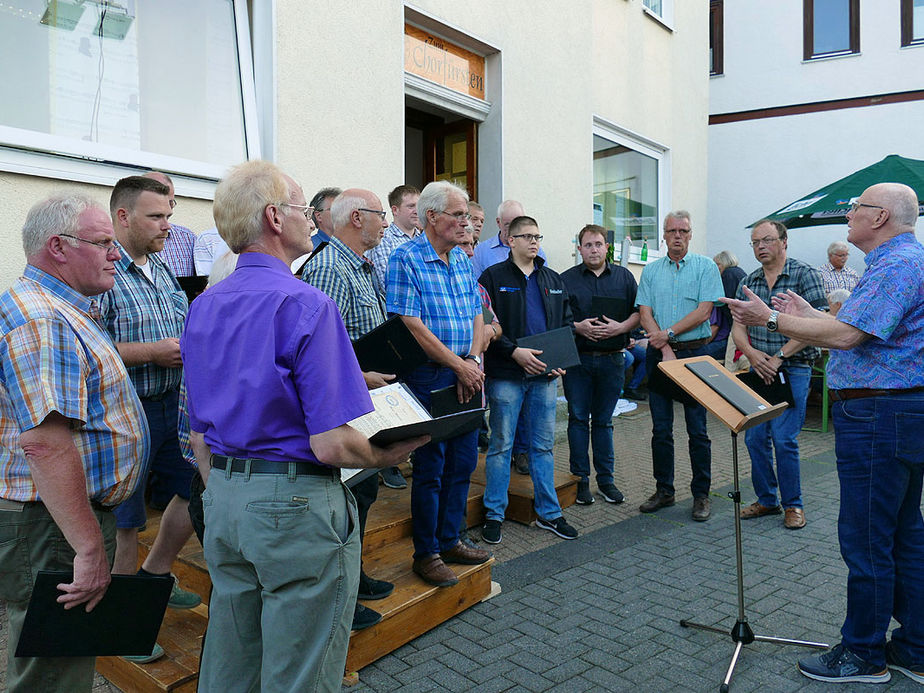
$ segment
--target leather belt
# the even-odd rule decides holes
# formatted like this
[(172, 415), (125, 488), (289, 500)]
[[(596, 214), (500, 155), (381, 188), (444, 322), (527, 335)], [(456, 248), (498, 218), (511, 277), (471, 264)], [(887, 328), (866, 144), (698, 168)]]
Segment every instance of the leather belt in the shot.
[(321, 476), (333, 479), (339, 479), (339, 469), (324, 466), (306, 461), (294, 461), (290, 462), (272, 461), (256, 458), (242, 458), (213, 454), (211, 458), (211, 465), (213, 469), (226, 470), (230, 464), (231, 472), (243, 473), (249, 469), (250, 474), (271, 474), (288, 475), (293, 467), (295, 476), (311, 475)]
[(675, 351), (681, 351), (697, 349), (703, 347), (711, 341), (711, 337), (709, 338), (705, 338), (693, 340), (685, 341), (669, 342), (669, 346)]
[(839, 389), (835, 389), (829, 390), (829, 395), (832, 400), (837, 401), (841, 401), (860, 398), (883, 397), (920, 392), (924, 391), (924, 386), (918, 386), (920, 387), (893, 389), (871, 389), (867, 388)]

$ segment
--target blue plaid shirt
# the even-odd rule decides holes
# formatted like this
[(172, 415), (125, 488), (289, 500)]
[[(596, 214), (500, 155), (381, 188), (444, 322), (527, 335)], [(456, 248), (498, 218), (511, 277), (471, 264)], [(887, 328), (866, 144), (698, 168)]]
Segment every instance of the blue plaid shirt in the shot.
[[(155, 342), (169, 337), (177, 338), (181, 336), (188, 307), (186, 295), (163, 260), (153, 254), (148, 255), (153, 277), (153, 284), (120, 245), (121, 257), (115, 264), (116, 274), (113, 288), (100, 296), (100, 311), (106, 328), (116, 343)], [(168, 368), (150, 363), (127, 368), (128, 373), (141, 398), (161, 395), (179, 387), (183, 368)]]
[(389, 261), (387, 301), (387, 309), (390, 313), (420, 318), (426, 327), (449, 349), (459, 356), (468, 355), (472, 343), (474, 318), (482, 312), (482, 302), (469, 259), (459, 247), (450, 249), (448, 265), (439, 257), (425, 233), (396, 248)]

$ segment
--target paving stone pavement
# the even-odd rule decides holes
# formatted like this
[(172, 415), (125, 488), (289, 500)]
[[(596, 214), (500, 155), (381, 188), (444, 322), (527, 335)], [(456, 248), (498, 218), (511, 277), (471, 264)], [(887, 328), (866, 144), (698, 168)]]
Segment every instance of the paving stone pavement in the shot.
[[(616, 483), (629, 499), (619, 506), (606, 503), (598, 496), (594, 505), (569, 507), (564, 514), (582, 534), (576, 541), (564, 541), (536, 527), (505, 522), (503, 543), (493, 548), (498, 562), (492, 574), (503, 593), (472, 608), (360, 671), (360, 684), (343, 690), (353, 693), (404, 691), (569, 691), (717, 691), (734, 649), (730, 637), (678, 626), (681, 618), (730, 629), (737, 615), (733, 505), (727, 494), (732, 489), (731, 436), (710, 416), (709, 429), (713, 447), (713, 518), (704, 524), (691, 521), (690, 470), (681, 410), (677, 407), (675, 419), (677, 505), (648, 516), (638, 513), (638, 506), (652, 491), (649, 412), (644, 402), (636, 411), (615, 419)], [(833, 433), (803, 432), (801, 436), (803, 493), (809, 525), (797, 532), (784, 530), (779, 516), (743, 522), (743, 538), (746, 614), (756, 634), (836, 643), (844, 611), (846, 571), (837, 548), (836, 525), (839, 495), (833, 453)], [(795, 669), (796, 660), (814, 650), (756, 642), (743, 648), (732, 682), (732, 691), (824, 691), (832, 686), (807, 680)], [(558, 470), (568, 471), (565, 406), (558, 407), (555, 461)], [(748, 455), (741, 436), (739, 440), (742, 503), (752, 502)], [(896, 692), (922, 689), (897, 672), (889, 684), (871, 689)], [(97, 675), (93, 693), (118, 693), (118, 689)], [(0, 687), (5, 673), (6, 633), (0, 630)], [(819, 426), (818, 409), (810, 407), (808, 425)]]

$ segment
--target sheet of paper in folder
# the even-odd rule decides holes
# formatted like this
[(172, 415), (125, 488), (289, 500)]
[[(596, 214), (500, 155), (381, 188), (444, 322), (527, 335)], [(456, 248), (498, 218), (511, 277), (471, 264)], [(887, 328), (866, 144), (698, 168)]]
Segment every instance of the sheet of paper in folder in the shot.
[[(392, 383), (369, 392), (375, 410), (347, 423), (369, 439), (381, 430), (432, 419), (430, 415), (403, 383)], [(363, 472), (363, 469), (341, 469), (341, 479), (345, 483), (353, 477)]]

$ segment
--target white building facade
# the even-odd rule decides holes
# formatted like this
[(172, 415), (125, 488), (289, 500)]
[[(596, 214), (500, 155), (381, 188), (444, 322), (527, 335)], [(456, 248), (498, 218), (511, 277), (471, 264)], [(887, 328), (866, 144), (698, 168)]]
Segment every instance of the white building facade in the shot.
[[(708, 254), (730, 249), (738, 256), (742, 267), (749, 271), (759, 266), (748, 244), (751, 223), (828, 184), (893, 154), (924, 160), (924, 0), (790, 0), (786, 2), (755, 3), (744, 0), (713, 0), (711, 29), (713, 65), (710, 92), (708, 238)], [(846, 240), (845, 224), (791, 229), (788, 254), (817, 267), (827, 261), (826, 248), (834, 240)], [(862, 252), (851, 246), (849, 265), (861, 272), (864, 266)]]
[(210, 202), (216, 181), (229, 166), (250, 157), (274, 160), (301, 183), (309, 199), (321, 186), (368, 187), (384, 198), (395, 185), (449, 178), (468, 188), (487, 210), (484, 239), (495, 234), (494, 211), (503, 198), (519, 199), (540, 224), (552, 266), (563, 270), (573, 263), (574, 235), (584, 224), (599, 220), (620, 238), (629, 233), (639, 247), (647, 239), (651, 259), (658, 256), (660, 218), (672, 207), (688, 207), (696, 218), (705, 218), (708, 87), (707, 10), (704, 4), (663, 0), (590, 0), (567, 2), (420, 0), (416, 3), (318, 0), (160, 0), (156, 3), (101, 0), (8, 0), (0, 11), (0, 58), (9, 66), (0, 101), (0, 210), (6, 225), (0, 240), (0, 287), (7, 288), (25, 264), (18, 235), (27, 210), (38, 199), (60, 189), (84, 190), (106, 203), (111, 185), (121, 177), (154, 168), (174, 176), (179, 202), (173, 220), (199, 233), (212, 225)]

